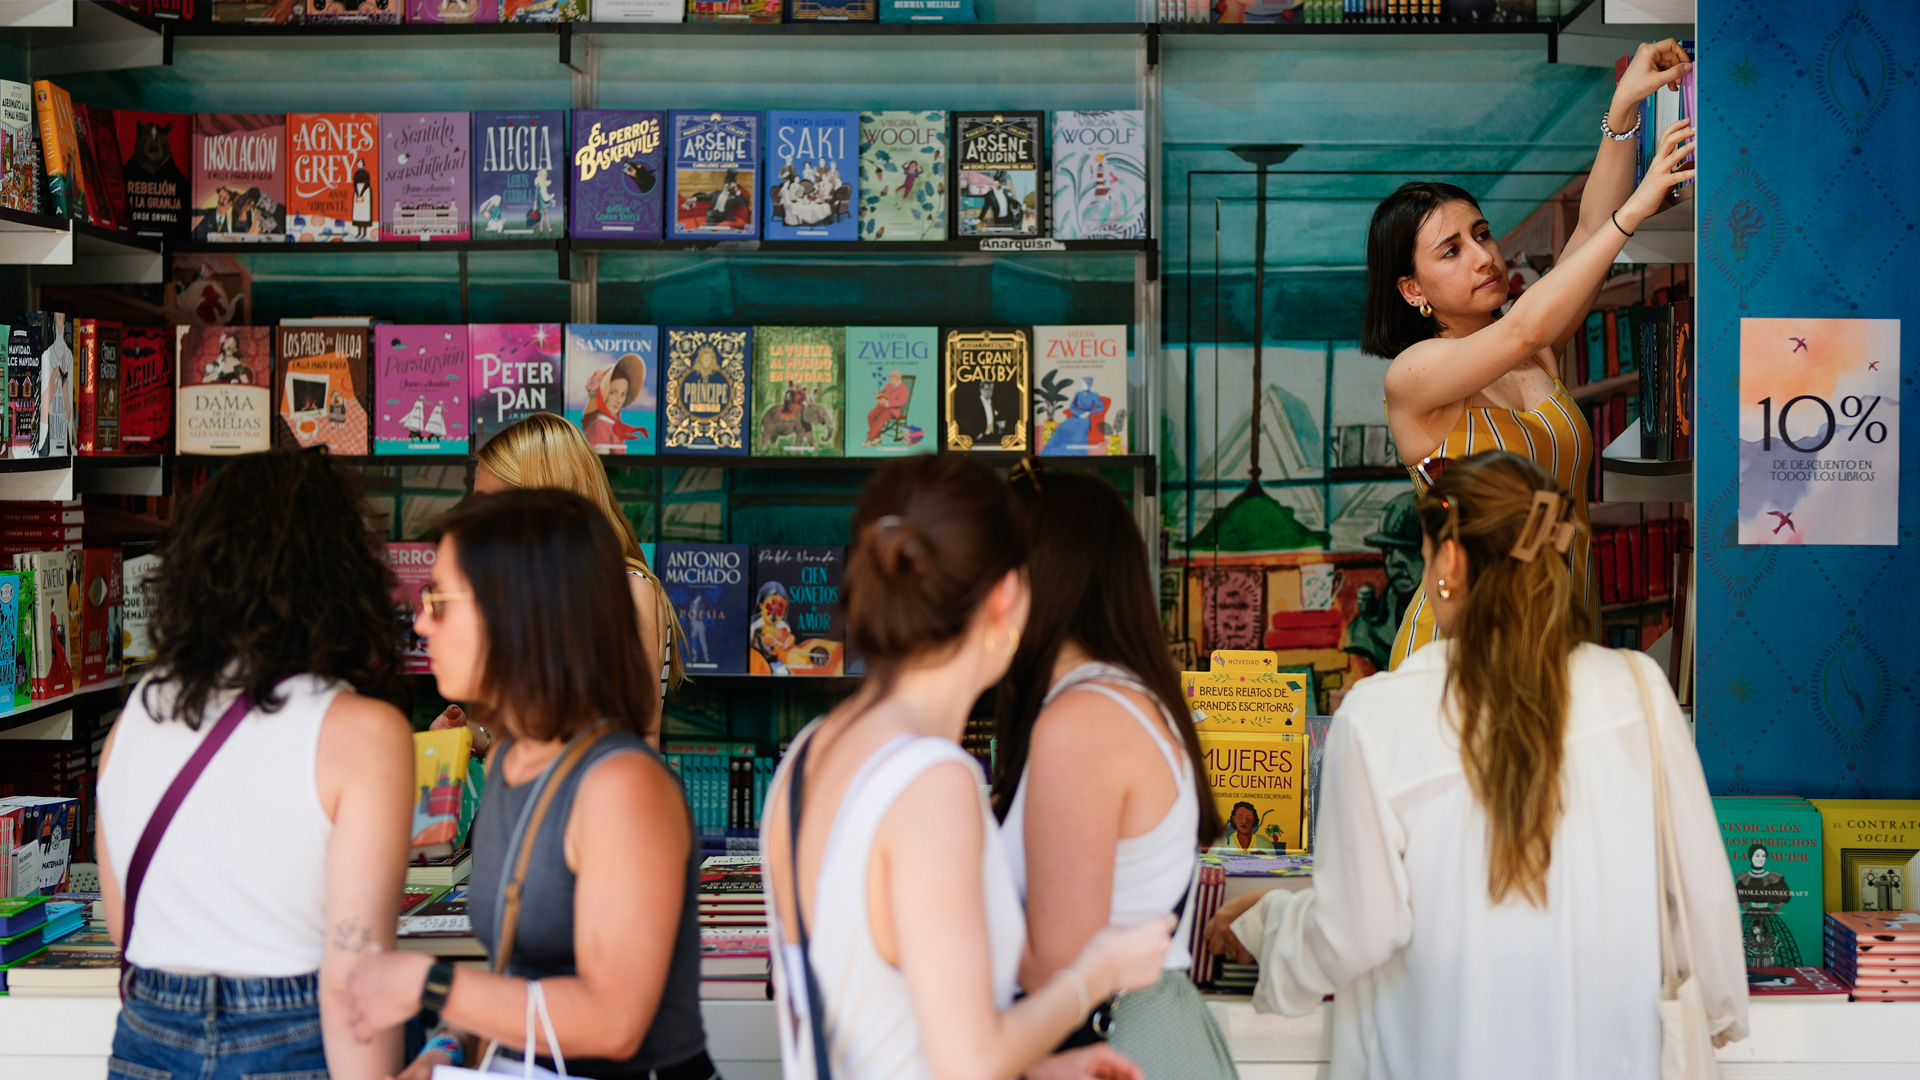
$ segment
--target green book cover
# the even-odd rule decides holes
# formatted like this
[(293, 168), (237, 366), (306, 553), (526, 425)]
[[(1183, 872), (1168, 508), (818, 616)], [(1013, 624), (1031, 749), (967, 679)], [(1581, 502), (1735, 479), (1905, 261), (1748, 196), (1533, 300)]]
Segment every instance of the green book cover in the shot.
[[(29, 572), (18, 572), (19, 587), (17, 601), (14, 676), (12, 708), (24, 708), (32, 703), (31, 682), (35, 638), (36, 576)], [(16, 558), (16, 571), (22, 570)]]
[(1823, 959), (1823, 901), (1822, 818), (1819, 810), (1806, 802), (1718, 797), (1713, 802), (1733, 875), (1748, 968), (1819, 966)]
[(940, 109), (863, 112), (860, 117), (859, 239), (866, 241), (942, 241), (947, 239), (948, 113)]
[(752, 383), (753, 401), (751, 454), (762, 456), (843, 457), (845, 408), (842, 384), (846, 336), (844, 327), (766, 327), (758, 327), (755, 334)]
[(1583, 381), (1590, 383), (1600, 381), (1605, 378), (1605, 338), (1603, 321), (1606, 317), (1606, 313), (1595, 311), (1588, 316), (1584, 328), (1587, 365)]
[(845, 402), (854, 431), (844, 440), (848, 457), (884, 457), (935, 452), (939, 388), (937, 360), (938, 330), (933, 327), (850, 327), (846, 329)]

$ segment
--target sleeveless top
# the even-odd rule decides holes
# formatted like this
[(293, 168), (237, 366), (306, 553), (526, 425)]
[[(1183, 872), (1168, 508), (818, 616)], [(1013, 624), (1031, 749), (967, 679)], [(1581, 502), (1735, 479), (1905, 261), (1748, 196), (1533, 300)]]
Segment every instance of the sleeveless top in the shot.
[[(1116, 845), (1109, 925), (1130, 926), (1170, 913), (1194, 884), (1199, 806), (1192, 769), (1181, 746), (1171, 739), (1172, 718), (1162, 709), (1156, 721), (1113, 687), (1118, 686), (1144, 694), (1152, 701), (1153, 695), (1126, 669), (1097, 661), (1076, 666), (1050, 689), (1041, 708), (1070, 692), (1092, 692), (1108, 698), (1130, 715), (1149, 733), (1176, 781), (1177, 795), (1163, 818), (1147, 832), (1118, 840)], [(1024, 831), (1028, 775), (1024, 771), (1001, 829), (1014, 881), (1024, 905), (1027, 890)], [(1185, 971), (1192, 961), (1187, 945), (1193, 905), (1187, 904), (1162, 966), (1167, 970)]]
[[(257, 978), (296, 976), (318, 971), (325, 946), (325, 866), (333, 825), (321, 803), (316, 774), (318, 742), (326, 712), (346, 684), (302, 674), (280, 684), (281, 707), (272, 713), (250, 712), (238, 725), (181, 804), (149, 866), (140, 895), (137, 925), (126, 957), (133, 966), (183, 973)], [(116, 725), (113, 751), (98, 779), (98, 822), (118, 881), (125, 882), (129, 860), (161, 797), (234, 697), (218, 694), (208, 704), (197, 731), (172, 718), (156, 722), (145, 701), (151, 675), (135, 686)], [(175, 686), (160, 682), (152, 694), (162, 716), (170, 716)]]
[[(564, 858), (564, 835), (580, 785), (597, 764), (620, 753), (642, 753), (662, 769), (669, 768), (640, 736), (628, 731), (614, 731), (604, 736), (562, 782), (542, 822), (527, 870), (513, 953), (507, 965), (507, 974), (530, 978), (576, 975), (574, 899), (576, 877)], [(700, 970), (697, 891), (702, 853), (697, 838), (691, 838), (681, 909), (665, 986), (655, 1016), (636, 1056), (624, 1062), (566, 1059), (568, 1073), (577, 1077), (647, 1077), (652, 1069), (683, 1063), (706, 1050), (699, 1003)], [(476, 936), (493, 957), (501, 912), (501, 894), (511, 836), (538, 783), (508, 785), (496, 770), (487, 783), (471, 829), (473, 866), (468, 888), (468, 909)]]
[[(1595, 447), (1585, 415), (1556, 377), (1553, 392), (1536, 410), (1466, 407), (1443, 442), (1427, 456), (1457, 459), (1496, 448), (1531, 458), (1573, 493), (1573, 516), (1583, 525), (1589, 525), (1588, 488)], [(1396, 668), (1414, 652), (1439, 637), (1431, 606), (1423, 589), (1416, 592), (1402, 619), (1390, 657), (1389, 669)], [(1597, 579), (1593, 569), (1590, 530), (1578, 537), (1568, 553), (1574, 598), (1589, 612), (1591, 638), (1597, 640), (1599, 631)], [(1424, 495), (1427, 487), (1415, 468), (1408, 469), (1417, 494)]]
[[(937, 737), (901, 735), (884, 745), (865, 762), (850, 783), (831, 824), (817, 878), (809, 928), (810, 958), (822, 1000), (829, 1061), (835, 1080), (931, 1080), (933, 1075), (904, 973), (882, 957), (873, 938), (867, 901), (869, 864), (878, 829), (897, 798), (928, 769), (947, 762), (962, 762), (984, 783), (977, 761), (951, 741)], [(992, 990), (996, 1008), (1004, 1009), (1012, 1002), (1025, 938), (1025, 919), (991, 811), (983, 794), (977, 803), (983, 827), (982, 871)], [(808, 998), (795, 934), (790, 943), (774, 902), (767, 905), (783, 1075), (788, 1080), (816, 1080)], [(768, 798), (785, 798), (786, 771), (799, 744), (818, 729), (818, 720), (795, 739), (776, 776)], [(790, 872), (775, 876), (763, 861), (763, 886), (770, 898), (793, 887)]]

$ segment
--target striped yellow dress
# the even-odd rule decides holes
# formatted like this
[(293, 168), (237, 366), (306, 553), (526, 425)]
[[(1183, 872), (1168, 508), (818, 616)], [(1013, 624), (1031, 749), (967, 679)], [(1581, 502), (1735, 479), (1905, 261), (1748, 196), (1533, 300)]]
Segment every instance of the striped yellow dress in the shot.
[[(1589, 524), (1587, 493), (1594, 449), (1592, 435), (1584, 415), (1557, 378), (1553, 393), (1535, 410), (1523, 411), (1498, 408), (1466, 408), (1441, 445), (1427, 456), (1457, 459), (1497, 448), (1526, 456), (1545, 468), (1573, 493), (1577, 520), (1583, 525)], [(1389, 669), (1397, 667), (1411, 654), (1439, 637), (1430, 604), (1423, 590), (1417, 593), (1403, 616), (1390, 657)], [(1569, 552), (1575, 592), (1588, 611), (1593, 635), (1598, 635), (1598, 589), (1593, 566), (1589, 531), (1583, 531)], [(1424, 494), (1427, 487), (1415, 470), (1408, 469), (1417, 492)]]

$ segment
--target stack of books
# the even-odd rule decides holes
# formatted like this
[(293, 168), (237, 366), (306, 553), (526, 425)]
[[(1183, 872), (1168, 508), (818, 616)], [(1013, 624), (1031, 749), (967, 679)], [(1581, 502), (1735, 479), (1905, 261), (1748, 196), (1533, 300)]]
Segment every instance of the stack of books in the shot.
[(1826, 956), (1832, 973), (1850, 986), (1853, 1001), (1920, 1001), (1920, 912), (1869, 912), (1830, 912), (1826, 918)]
[(467, 907), (469, 891), (465, 885), (440, 886), (421, 886), (410, 883), (404, 888), (396, 940), (397, 947), (404, 950), (426, 952), (443, 957), (485, 957), (487, 951), (474, 935)]
[(119, 953), (103, 923), (90, 922), (91, 905), (83, 900), (54, 900), (40, 896), (0, 898), (0, 993), (23, 996), (112, 996), (116, 991), (119, 974)]
[(1804, 1001), (1844, 1003), (1848, 1000), (1848, 986), (1822, 967), (1749, 968), (1747, 972), (1749, 997), (1793, 997)]
[(710, 856), (703, 862), (698, 892), (698, 917), (701, 940), (701, 997), (705, 999), (740, 1000), (765, 1000), (771, 996), (769, 940), (760, 860), (757, 856)]

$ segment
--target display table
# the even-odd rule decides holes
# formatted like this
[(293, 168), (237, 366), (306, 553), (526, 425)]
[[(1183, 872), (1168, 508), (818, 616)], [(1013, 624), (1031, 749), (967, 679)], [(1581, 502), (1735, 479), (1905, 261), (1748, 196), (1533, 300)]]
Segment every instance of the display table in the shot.
[[(1920, 1004), (1755, 1002), (1749, 1011), (1753, 1037), (1719, 1051), (1726, 1080), (1909, 1080), (1920, 1075)], [(102, 1080), (119, 1004), (114, 998), (0, 998), (0, 1077), (22, 1080)], [(1255, 1013), (1245, 997), (1213, 997), (1209, 1005), (1232, 1046), (1242, 1080), (1306, 1080), (1325, 1075), (1328, 1041), (1324, 1009), (1310, 1017), (1294, 1019)], [(760, 1002), (704, 1002), (711, 1053), (727, 1080), (779, 1080), (778, 1051), (772, 1004)]]

